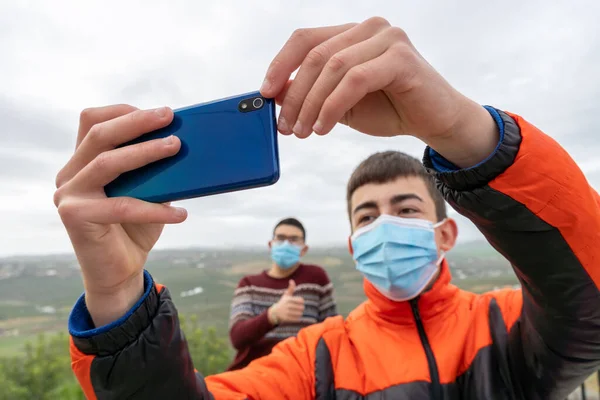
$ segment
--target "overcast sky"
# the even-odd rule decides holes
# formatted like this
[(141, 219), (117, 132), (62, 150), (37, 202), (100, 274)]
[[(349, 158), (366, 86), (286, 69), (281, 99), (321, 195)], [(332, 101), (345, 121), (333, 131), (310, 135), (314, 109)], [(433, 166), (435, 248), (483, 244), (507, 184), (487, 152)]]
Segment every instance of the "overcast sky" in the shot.
[[(258, 89), (271, 59), (295, 28), (361, 21), (378, 14), (406, 30), (417, 48), (453, 85), (477, 101), (521, 114), (562, 143), (584, 170), (595, 189), (600, 186), (599, 132), (600, 46), (600, 2), (595, 0), (571, 2), (521, 1), (484, 2), (480, 1), (266, 1), (209, 2), (196, 0), (180, 1), (27, 1), (0, 1), (0, 255), (67, 252), (72, 249), (52, 201), (55, 174), (70, 156), (74, 146), (79, 112), (86, 107), (126, 102), (142, 108), (168, 105), (174, 108)], [(328, 137), (314, 137), (303, 141), (287, 136), (280, 140), (281, 180), (272, 187), (182, 202), (191, 215), (184, 224), (167, 228), (157, 247), (266, 244), (273, 225), (280, 217), (297, 216), (306, 224), (310, 244), (345, 244), (349, 228), (345, 213), (345, 183), (353, 168), (365, 157), (378, 150), (399, 149), (420, 157), (424, 146), (412, 138), (374, 139), (339, 126)], [(469, 222), (459, 219), (462, 241), (477, 238), (479, 234)]]

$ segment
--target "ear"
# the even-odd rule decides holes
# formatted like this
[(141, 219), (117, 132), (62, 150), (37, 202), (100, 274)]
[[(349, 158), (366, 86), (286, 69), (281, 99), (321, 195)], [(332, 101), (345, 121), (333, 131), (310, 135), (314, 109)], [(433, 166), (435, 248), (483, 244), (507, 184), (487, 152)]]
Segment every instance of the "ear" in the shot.
[(439, 227), (438, 241), (438, 245), (439, 249), (445, 252), (449, 251), (455, 246), (458, 235), (458, 228), (455, 220), (448, 217), (443, 225)]
[(270, 250), (272, 247), (272, 240), (268, 242), (268, 246)]
[(350, 255), (353, 255), (353, 249), (350, 235), (348, 238), (348, 248)]
[(309, 250), (309, 246), (308, 245), (304, 245), (304, 246), (301, 251), (300, 256), (301, 254), (301, 257), (305, 255), (308, 251)]

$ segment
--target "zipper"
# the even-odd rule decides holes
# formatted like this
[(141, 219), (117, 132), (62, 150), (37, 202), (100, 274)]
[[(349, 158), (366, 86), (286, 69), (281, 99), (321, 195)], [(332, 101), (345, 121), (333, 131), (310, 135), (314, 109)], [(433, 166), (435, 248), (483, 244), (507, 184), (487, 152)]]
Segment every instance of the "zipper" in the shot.
[(430, 392), (430, 398), (436, 400), (443, 400), (443, 395), (437, 364), (423, 325), (418, 307), (418, 298), (410, 300), (413, 315), (415, 319), (421, 342), (425, 351), (428, 363), (431, 381)]

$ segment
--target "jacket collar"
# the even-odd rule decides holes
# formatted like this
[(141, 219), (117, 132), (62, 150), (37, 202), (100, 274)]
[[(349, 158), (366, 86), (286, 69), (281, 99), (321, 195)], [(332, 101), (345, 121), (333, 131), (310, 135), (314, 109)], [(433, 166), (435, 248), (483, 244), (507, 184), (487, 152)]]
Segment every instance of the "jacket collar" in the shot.
[(365, 279), (363, 283), (363, 288), (368, 299), (364, 304), (365, 312), (372, 318), (384, 322), (395, 324), (404, 324), (408, 323), (413, 324), (415, 320), (412, 309), (411, 303), (416, 302), (422, 320), (424, 321), (436, 317), (443, 317), (444, 314), (452, 313), (456, 306), (459, 289), (455, 286), (450, 284), (451, 278), (451, 274), (446, 260), (444, 260), (441, 265), (440, 273), (434, 285), (426, 292), (422, 294), (417, 298), (410, 301), (400, 302), (394, 302), (383, 295), (369, 282)]

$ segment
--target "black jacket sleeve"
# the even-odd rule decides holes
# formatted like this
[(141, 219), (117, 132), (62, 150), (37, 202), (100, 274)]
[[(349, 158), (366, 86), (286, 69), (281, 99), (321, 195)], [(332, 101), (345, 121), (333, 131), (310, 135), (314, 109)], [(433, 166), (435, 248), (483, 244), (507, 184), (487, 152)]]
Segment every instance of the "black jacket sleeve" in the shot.
[(71, 336), (71, 354), (73, 370), (88, 399), (108, 400), (119, 399), (213, 399), (206, 386), (203, 378), (195, 371), (183, 333), (180, 327), (176, 309), (167, 288), (155, 285), (147, 271), (144, 277), (146, 289), (144, 295), (128, 314), (111, 324), (100, 328), (93, 327), (83, 296), (77, 302), (70, 316), (69, 325)]

